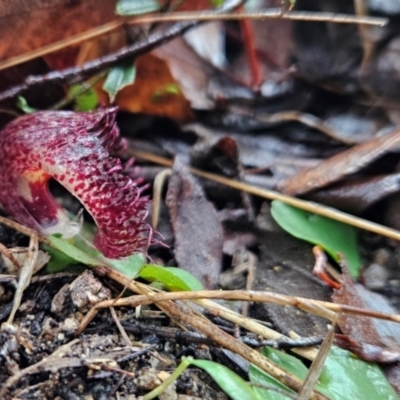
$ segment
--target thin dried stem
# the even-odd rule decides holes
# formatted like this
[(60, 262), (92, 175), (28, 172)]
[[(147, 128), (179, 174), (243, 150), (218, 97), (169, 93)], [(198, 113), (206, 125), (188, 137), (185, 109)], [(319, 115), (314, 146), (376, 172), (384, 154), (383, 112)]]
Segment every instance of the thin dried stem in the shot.
[(302, 388), (298, 394), (298, 400), (308, 400), (312, 391), (320, 376), (326, 360), (328, 356), (333, 343), (335, 332), (335, 325), (337, 324), (332, 324), (324, 341), (320, 348), (317, 356), (310, 367)]
[(6, 325), (11, 325), (13, 321), (15, 315), (21, 303), (24, 290), (29, 286), (34, 270), (35, 265), (38, 257), (39, 252), (38, 243), (38, 238), (36, 233), (31, 236), (28, 250), (28, 254), (22, 267), (19, 272), (18, 281), (18, 285), (16, 291), (14, 295), (14, 301), (12, 310), (6, 323)]
[(40, 234), (34, 230), (23, 225), (8, 218), (1, 216), (0, 217), (0, 224), (6, 225), (7, 226), (27, 236), (33, 237), (32, 236), (36, 234), (39, 240), (39, 241), (47, 245), (52, 246), (51, 242), (49, 240), (46, 236)]
[[(154, 303), (159, 307), (164, 310), (172, 319), (188, 325), (205, 335), (218, 344), (240, 355), (266, 372), (272, 375), (283, 383), (297, 392), (302, 388), (302, 382), (298, 378), (288, 373), (279, 367), (255, 350), (244, 344), (225, 332), (216, 327), (213, 323), (206, 319), (199, 317), (188, 309), (184, 308), (172, 301), (168, 300)], [(152, 292), (150, 288), (142, 284), (132, 281), (116, 271), (105, 267), (96, 268), (97, 273), (104, 275), (118, 282), (124, 286), (127, 285), (129, 289), (135, 292), (139, 292), (147, 291), (146, 295), (132, 296), (135, 298), (140, 298), (148, 302), (153, 303), (152, 299), (160, 295)], [(81, 323), (79, 334), (85, 328), (97, 312), (99, 306), (95, 306), (89, 312)], [(314, 390), (309, 399), (326, 399), (325, 396), (315, 391)], [(126, 299), (111, 300), (109, 306), (117, 306)], [(193, 292), (182, 292), (184, 294)], [(168, 295), (175, 293), (164, 293)], [(131, 300), (129, 306), (133, 304)]]
[[(284, 306), (290, 305), (330, 320), (335, 320), (335, 316), (332, 312), (375, 318), (400, 323), (400, 315), (394, 314), (382, 313), (377, 311), (339, 304), (292, 296), (268, 292), (248, 291), (241, 290), (225, 291), (201, 290), (203, 291), (183, 292), (163, 292), (129, 297), (102, 301), (94, 306), (87, 314), (82, 322), (82, 326), (86, 326), (93, 318), (100, 308), (120, 306), (127, 306), (134, 307), (175, 300), (212, 299), (237, 300), (256, 302), (268, 302), (279, 305)], [(325, 313), (320, 312), (325, 309)], [(104, 267), (98, 267), (103, 270)]]
[[(339, 221), (349, 225), (393, 239), (400, 241), (400, 232), (376, 223), (348, 214), (333, 208), (322, 205), (317, 203), (299, 199), (291, 196), (285, 195), (275, 191), (261, 188), (215, 174), (206, 172), (195, 168), (190, 168), (190, 171), (195, 175), (224, 185), (238, 190), (245, 191), (251, 194), (270, 200), (278, 200), (282, 202), (306, 211)], [(172, 160), (148, 152), (129, 149), (130, 154), (134, 155), (135, 157), (169, 167), (173, 164)]]
[(220, 20), (273, 19), (286, 19), (308, 21), (343, 23), (366, 25), (383, 26), (388, 23), (388, 19), (380, 17), (360, 16), (356, 16), (345, 14), (339, 14), (318, 12), (298, 11), (282, 12), (282, 8), (275, 8), (253, 13), (247, 13), (217, 14), (213, 12), (202, 11), (198, 12), (176, 12), (165, 14), (155, 14), (148, 16), (129, 18), (119, 18), (115, 20), (67, 38), (28, 52), (12, 57), (0, 62), (0, 70), (2, 70), (60, 50), (66, 47), (76, 45), (85, 41), (91, 40), (111, 32), (126, 25), (134, 25), (158, 22), (184, 21), (191, 20), (203, 21)]
[[(286, 339), (287, 337), (260, 323), (253, 319), (243, 316), (220, 304), (207, 299), (201, 299), (197, 300), (192, 300), (196, 303), (213, 314), (233, 323), (268, 340), (279, 340)], [(318, 351), (314, 348), (295, 348), (291, 351), (311, 361), (315, 359)]]
[[(29, 76), (20, 84), (12, 87), (0, 93), (0, 101), (13, 98), (31, 88), (38, 87), (46, 83), (61, 84), (78, 82), (92, 75), (111, 67), (117, 63), (130, 61), (141, 55), (149, 52), (155, 48), (181, 35), (190, 29), (198, 25), (200, 21), (187, 21), (175, 24), (161, 32), (156, 32), (150, 35), (145, 39), (133, 44), (122, 48), (115, 52), (87, 62), (80, 66), (71, 67), (60, 71), (52, 71), (43, 75), (35, 75)], [(214, 15), (231, 11), (241, 4), (241, 0), (231, 0), (216, 11)]]
[(313, 22), (325, 22), (347, 24), (354, 24), (378, 26), (385, 26), (388, 22), (387, 18), (367, 16), (360, 16), (327, 12), (295, 11), (285, 12), (280, 8), (273, 8), (256, 12), (246, 12), (222, 13), (218, 14), (212, 11), (188, 12), (177, 12), (165, 14), (154, 14), (147, 16), (141, 17), (128, 23), (133, 24), (138, 24), (160, 22), (172, 22), (193, 20), (200, 21), (231, 20), (245, 20), (250, 19), (254, 20), (277, 19), (282, 19), (302, 21)]
[(121, 324), (119, 320), (116, 312), (114, 307), (110, 307), (110, 312), (115, 323), (124, 341), (126, 346), (131, 347), (132, 347), (132, 343), (130, 339), (125, 330)]
[(0, 242), (0, 252), (3, 256), (8, 258), (15, 267), (18, 271), (21, 267), (16, 259), (10, 250), (5, 245)]

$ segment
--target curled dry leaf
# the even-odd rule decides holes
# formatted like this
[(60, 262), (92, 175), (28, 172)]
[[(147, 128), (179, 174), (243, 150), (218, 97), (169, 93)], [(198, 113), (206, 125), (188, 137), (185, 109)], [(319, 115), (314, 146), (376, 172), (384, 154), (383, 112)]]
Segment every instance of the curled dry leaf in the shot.
[(280, 189), (286, 194), (293, 195), (301, 195), (326, 186), (346, 177), (359, 171), (388, 152), (397, 150), (400, 143), (400, 129), (395, 129), (394, 131), (386, 135), (355, 146), (330, 158), (319, 163), (316, 167), (300, 171), (279, 185)]
[(166, 200), (167, 205), (169, 209), (171, 222), (175, 235), (175, 256), (180, 267), (188, 271), (198, 278), (206, 288), (215, 288), (218, 282), (222, 259), (223, 238), (222, 229), (213, 206), (205, 197), (201, 187), (192, 176), (182, 162), (177, 158), (174, 163), (173, 174), (170, 179)]

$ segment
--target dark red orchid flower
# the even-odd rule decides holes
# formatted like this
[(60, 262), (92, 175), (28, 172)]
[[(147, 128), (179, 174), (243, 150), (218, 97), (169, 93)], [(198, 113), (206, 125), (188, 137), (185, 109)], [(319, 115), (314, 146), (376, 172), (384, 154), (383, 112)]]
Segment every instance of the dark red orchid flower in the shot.
[(122, 258), (138, 252), (146, 252), (152, 236), (151, 228), (144, 222), (147, 214), (148, 199), (141, 196), (141, 187), (124, 173), (120, 159), (109, 156), (111, 152), (121, 145), (118, 128), (115, 122), (116, 108), (110, 108), (87, 113), (81, 113), (66, 111), (43, 111), (23, 116), (11, 122), (0, 133), (0, 202), (5, 210), (18, 221), (45, 234), (59, 233), (68, 238), (79, 232), (79, 223), (71, 222), (60, 206), (54, 199), (48, 188), (49, 179), (55, 179), (77, 198), (92, 216), (98, 227), (98, 232), (95, 238), (95, 245), (107, 258)]

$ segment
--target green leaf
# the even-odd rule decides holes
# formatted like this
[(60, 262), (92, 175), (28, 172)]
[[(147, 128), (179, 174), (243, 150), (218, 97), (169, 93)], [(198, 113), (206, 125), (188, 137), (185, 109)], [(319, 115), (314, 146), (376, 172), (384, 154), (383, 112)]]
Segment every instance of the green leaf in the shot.
[(68, 92), (68, 96), (75, 99), (75, 103), (74, 108), (75, 111), (89, 111), (94, 110), (97, 106), (99, 102), (98, 97), (96, 93), (92, 87), (86, 85), (80, 84), (74, 84), (69, 88)]
[(398, 397), (381, 370), (377, 364), (365, 362), (346, 350), (333, 346), (327, 359), (324, 368), (320, 377), (318, 386), (322, 389), (320, 390), (333, 400), (346, 400), (350, 399), (355, 400), (375, 399), (398, 400)]
[[(304, 364), (297, 358), (269, 347), (265, 347), (262, 352), (262, 354), (287, 371), (303, 380), (306, 378), (308, 371)], [(282, 391), (286, 391), (293, 394), (293, 391), (270, 375), (266, 373), (254, 365), (250, 365), (249, 372), (249, 378), (251, 382), (268, 387), (271, 387)], [(272, 390), (268, 390), (260, 387), (255, 387), (255, 391), (265, 400), (290, 400), (290, 398), (282, 394)]]
[(158, 1), (154, 0), (119, 0), (116, 6), (116, 14), (126, 16), (133, 15), (138, 15), (158, 11), (161, 7)]
[(203, 360), (190, 360), (190, 364), (191, 364), (206, 371), (216, 382), (220, 388), (234, 400), (261, 400), (262, 398), (258, 394), (250, 385), (237, 374), (226, 367), (213, 361)]
[(17, 107), (23, 111), (24, 113), (29, 114), (37, 111), (36, 109), (29, 106), (26, 99), (22, 96), (18, 96), (17, 101)]
[(100, 258), (103, 260), (113, 268), (124, 275), (130, 279), (134, 279), (138, 276), (146, 261), (146, 257), (142, 254), (138, 253), (130, 256), (125, 259), (119, 260), (102, 257)]
[(308, 374), (308, 370), (302, 362), (297, 358), (281, 351), (274, 349), (270, 347), (266, 347), (262, 350), (262, 354), (281, 367), (287, 371), (293, 374), (302, 380), (304, 380)]
[(346, 224), (318, 215), (309, 213), (291, 206), (279, 201), (272, 201), (271, 213), (276, 222), (285, 230), (296, 237), (320, 246), (335, 260), (339, 262), (339, 254), (343, 255), (349, 268), (349, 272), (352, 277), (358, 277), (360, 269), (361, 263), (357, 245), (356, 230), (352, 227)]
[(43, 245), (44, 249), (51, 257), (47, 265), (47, 270), (52, 273), (63, 271), (66, 267), (70, 265), (74, 265), (80, 262), (70, 257), (63, 252), (47, 245)]
[[(281, 391), (285, 392), (286, 391), (292, 394), (296, 393), (286, 386), (270, 375), (266, 373), (259, 368), (251, 364), (249, 368), (249, 378), (251, 382), (261, 386), (254, 386), (254, 391), (264, 400), (292, 400), (292, 398), (284, 395)], [(279, 391), (268, 389), (270, 388), (277, 389)]]
[[(354, 400), (377, 399), (394, 400), (398, 398), (395, 392), (377, 365), (373, 363), (368, 363), (357, 358), (351, 353), (334, 346), (332, 346), (318, 382), (315, 389), (322, 393), (331, 400), (345, 400), (350, 399)], [(301, 379), (304, 380), (308, 372), (307, 368), (296, 358), (278, 350), (270, 348), (264, 348), (262, 352), (265, 356), (287, 371)], [(266, 386), (272, 387), (294, 393), (289, 388), (283, 385), (268, 374), (251, 364), (249, 371), (249, 377), (251, 382)], [(265, 400), (287, 400), (288, 398), (282, 394), (255, 387), (255, 391)]]
[(203, 288), (200, 282), (192, 275), (188, 272), (179, 268), (173, 267), (164, 267), (157, 265), (149, 264), (145, 264), (138, 276), (150, 282), (158, 282), (162, 284), (166, 289), (173, 291), (189, 291), (202, 290)]
[(110, 102), (114, 102), (116, 94), (123, 88), (134, 83), (135, 78), (136, 74), (136, 69), (134, 64), (125, 64), (127, 65), (117, 66), (111, 68), (103, 85), (103, 89), (109, 94)]
[[(81, 263), (93, 266), (108, 266), (118, 271), (130, 279), (135, 278), (147, 260), (143, 254), (135, 254), (122, 260), (110, 259), (105, 257), (87, 241), (78, 235), (68, 240), (52, 235), (48, 238), (59, 251), (52, 249), (49, 252), (52, 256), (48, 266), (50, 271), (59, 271), (66, 267), (67, 265)], [(55, 258), (53, 262), (53, 254)]]
[(49, 238), (50, 242), (59, 250), (66, 254), (68, 256), (76, 261), (87, 265), (96, 266), (104, 265), (106, 264), (97, 259), (89, 255), (77, 247), (72, 243), (68, 240), (57, 237), (54, 235), (50, 235)]

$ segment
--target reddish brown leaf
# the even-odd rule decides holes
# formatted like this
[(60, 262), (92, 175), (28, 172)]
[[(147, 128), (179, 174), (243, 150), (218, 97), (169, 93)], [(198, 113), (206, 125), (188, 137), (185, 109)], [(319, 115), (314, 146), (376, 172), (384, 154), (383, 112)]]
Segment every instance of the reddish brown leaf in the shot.
[[(117, 94), (115, 103), (122, 110), (132, 112), (167, 116), (175, 120), (183, 122), (191, 121), (193, 117), (189, 104), (182, 93), (169, 93), (164, 89), (176, 84), (165, 62), (152, 54), (147, 54), (138, 58), (136, 62), (136, 76), (134, 84), (124, 88)], [(102, 100), (106, 103), (108, 102), (108, 95), (98, 86), (99, 92)]]
[(213, 205), (205, 197), (202, 188), (193, 177), (183, 163), (177, 158), (174, 164), (174, 172), (170, 180), (166, 199), (166, 203), (169, 209), (172, 227), (175, 234), (175, 257), (180, 267), (190, 272), (200, 280), (206, 288), (215, 288), (218, 282), (221, 266), (223, 242), (223, 233)]
[(114, 12), (116, 0), (109, 1), (105, 0), (59, 0), (50, 2), (43, 0), (30, 1), (30, 0), (7, 1), (1, 0), (0, 5), (0, 36), (10, 40), (2, 40), (0, 44), (0, 60), (26, 52), (79, 33), (117, 18)]
[[(338, 336), (336, 343), (353, 352), (363, 359), (368, 361), (385, 362), (392, 362), (400, 360), (400, 327), (397, 323), (369, 318), (360, 317), (351, 315), (343, 315), (339, 318), (338, 325), (345, 336)], [(344, 272), (342, 285), (341, 289), (335, 291), (332, 297), (335, 303), (343, 304), (388, 313), (396, 314), (396, 311), (387, 302), (385, 298), (378, 294), (367, 290), (363, 285), (353, 282), (346, 271)]]
[(336, 182), (343, 178), (360, 170), (388, 152), (397, 148), (400, 143), (400, 129), (395, 129), (392, 133), (374, 139), (353, 147), (326, 160), (321, 162), (314, 168), (303, 170), (295, 174), (280, 185), (280, 188), (284, 193), (292, 195), (301, 195)]

